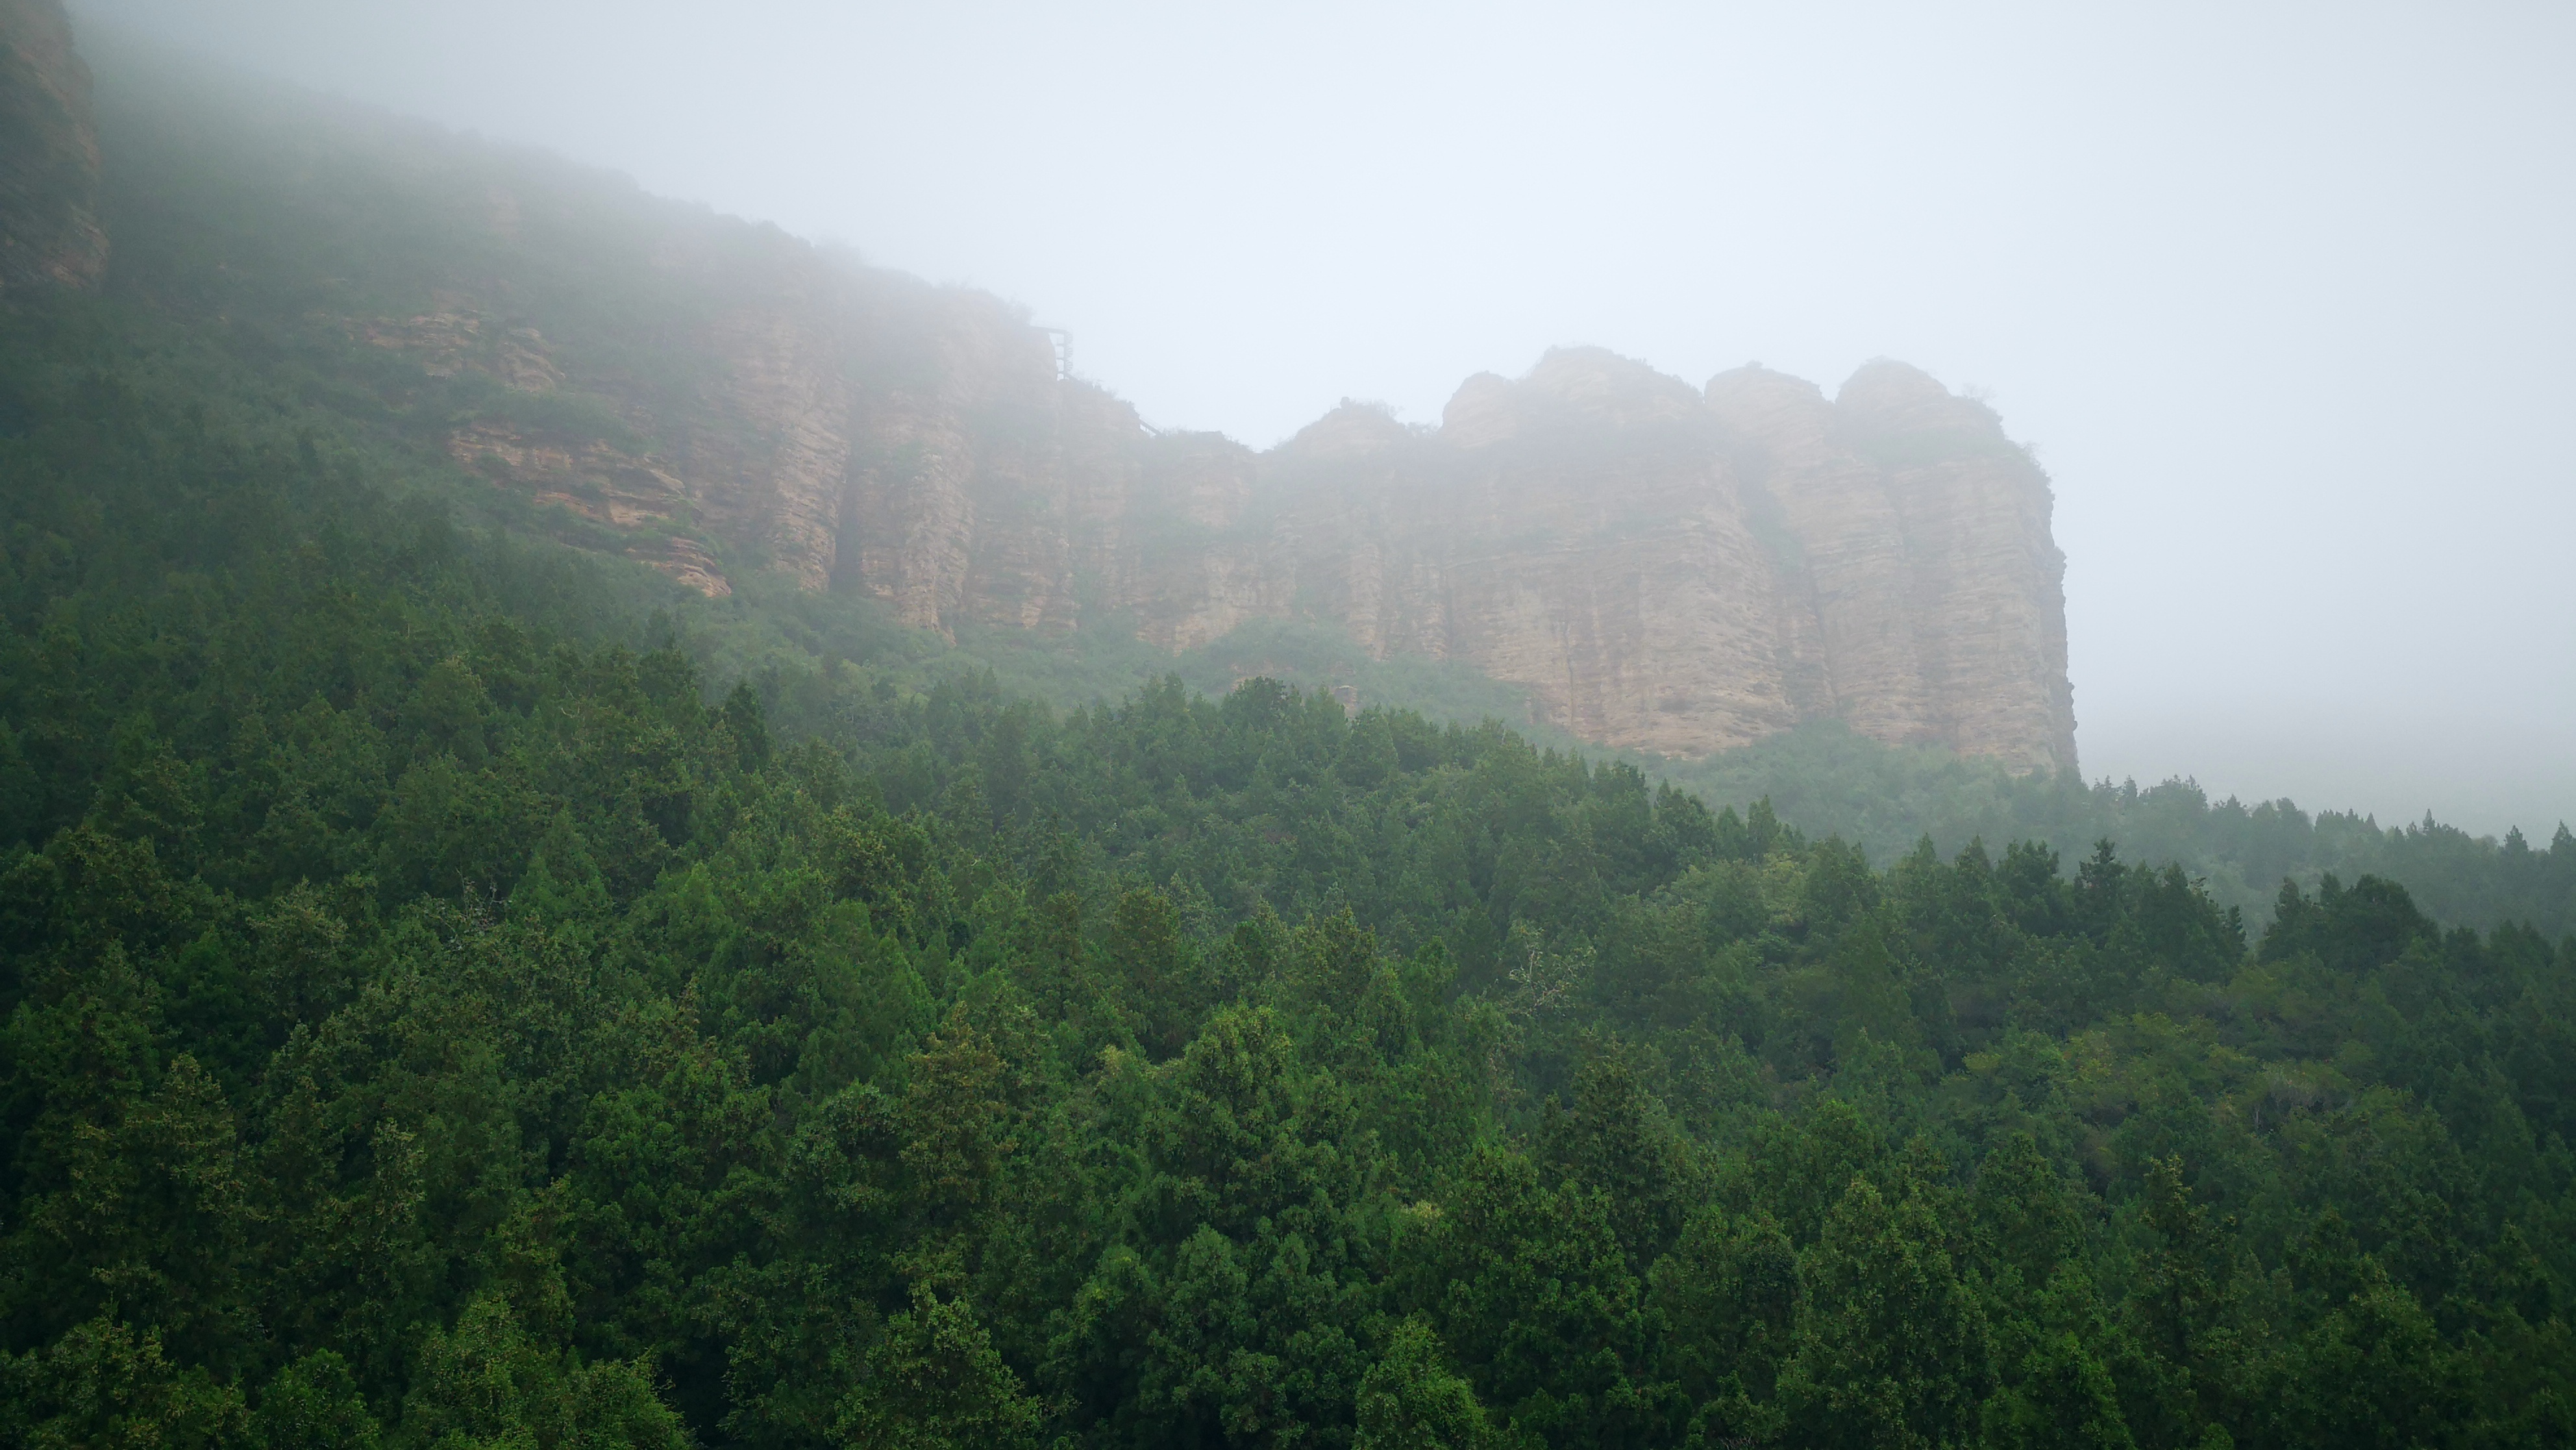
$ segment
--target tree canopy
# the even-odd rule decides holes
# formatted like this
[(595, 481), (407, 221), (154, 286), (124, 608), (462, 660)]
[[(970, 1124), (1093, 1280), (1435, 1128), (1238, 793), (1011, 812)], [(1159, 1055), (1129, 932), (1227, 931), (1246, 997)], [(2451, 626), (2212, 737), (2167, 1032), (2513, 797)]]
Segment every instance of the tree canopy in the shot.
[(1112, 702), (1059, 711), (969, 674), (921, 688), (850, 662), (769, 666), (717, 689), (632, 570), (471, 526), (402, 482), (400, 455), (119, 348), (87, 314), (14, 314), (0, 460), (0, 616), (0, 1436), (27, 1445), (2299, 1445), (2535, 1444), (2569, 1436), (2576, 948), (2520, 926), (2445, 930), (2385, 878), (2285, 886), (2259, 934), (2179, 868), (2024, 843), (1888, 861), (1520, 737), (1253, 680), (1214, 700), (1169, 679)]

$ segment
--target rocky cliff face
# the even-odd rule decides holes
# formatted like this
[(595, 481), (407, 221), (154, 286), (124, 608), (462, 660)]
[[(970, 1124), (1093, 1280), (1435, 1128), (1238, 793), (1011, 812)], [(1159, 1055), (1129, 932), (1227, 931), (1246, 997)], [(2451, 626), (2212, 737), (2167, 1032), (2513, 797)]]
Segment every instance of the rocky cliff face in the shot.
[(633, 537), (627, 551), (713, 595), (731, 590), (727, 567), (776, 567), (805, 588), (854, 590), (886, 601), (907, 624), (951, 635), (966, 623), (1056, 632), (1105, 617), (1176, 653), (1212, 642), (1251, 619), (1305, 617), (1340, 623), (1368, 651), (1456, 660), (1527, 690), (1536, 716), (1603, 744), (1686, 757), (1732, 748), (1803, 722), (1836, 718), (1883, 742), (1938, 745), (2031, 770), (2075, 765), (2062, 601), (2047, 479), (1988, 409), (1900, 362), (1869, 363), (1830, 400), (1813, 384), (1750, 366), (1699, 388), (1598, 349), (1556, 350), (1519, 380), (1481, 374), (1460, 387), (1437, 429), (1414, 430), (1373, 409), (1348, 404), (1263, 455), (1214, 435), (1149, 433), (1129, 406), (1085, 381), (1058, 376), (1051, 339), (995, 300), (791, 257), (795, 285), (711, 311), (682, 345), (702, 365), (693, 391), (656, 401), (529, 328), (425, 318), (368, 324), (370, 340), (439, 367), (475, 369), (514, 391), (612, 397), (657, 446), (553, 445), (487, 419), (459, 425), (451, 451), (498, 481)]
[(107, 245), (96, 208), (100, 159), (91, 110), (90, 73), (73, 49), (71, 29), (59, 0), (0, 0), (0, 295), (35, 286), (95, 287), (105, 272)]
[[(1839, 718), (1863, 734), (2041, 768), (2075, 764), (2060, 583), (2047, 480), (1986, 407), (1897, 362), (1865, 366), (1830, 399), (1814, 385), (1750, 366), (1697, 387), (1597, 349), (1553, 351), (1522, 378), (1471, 377), (1430, 429), (1347, 404), (1265, 454), (1210, 434), (1153, 433), (1114, 395), (1060, 372), (1051, 338), (998, 299), (862, 267), (777, 233), (643, 197), (627, 184), (373, 122), (274, 120), (237, 163), (207, 149), (203, 127), (149, 115), (141, 86), (112, 108), (110, 134), (162, 153), (108, 178), (119, 216), (202, 240), (230, 279), (289, 250), (232, 243), (221, 227), (251, 214), (329, 260), (330, 276), (260, 284), (362, 359), (391, 403), (446, 428), (449, 455), (553, 521), (558, 537), (627, 553), (713, 596), (771, 570), (801, 588), (871, 595), (921, 630), (997, 627), (1048, 633), (1111, 621), (1174, 653), (1208, 645), (1253, 620), (1301, 618), (1341, 625), (1367, 651), (1457, 660), (1525, 690), (1537, 716), (1602, 744), (1688, 757), (1738, 746), (1803, 722)], [(158, 193), (231, 165), (264, 189), (203, 218)], [(296, 148), (293, 167), (257, 170), (281, 144)], [(135, 284), (167, 248), (136, 247)]]
[(979, 299), (950, 295), (925, 311), (915, 367), (871, 383), (788, 361), (798, 349), (764, 340), (723, 402), (748, 417), (796, 419), (772, 429), (791, 446), (762, 471), (715, 468), (777, 502), (741, 510), (799, 581), (872, 593), (917, 627), (949, 632), (965, 622), (1060, 631), (1095, 616), (1127, 619), (1142, 637), (1176, 652), (1212, 642), (1250, 619), (1304, 616), (1341, 623), (1367, 650), (1458, 660), (1529, 690), (1536, 714), (1587, 739), (1693, 757), (1834, 716), (1881, 741), (1940, 745), (2029, 769), (2075, 765), (2060, 578), (2046, 479), (1985, 407), (1896, 362), (1865, 366), (1830, 402), (1814, 385), (1753, 367), (1722, 375), (1701, 390), (1599, 350), (1559, 350), (1517, 382), (1483, 374), (1461, 388), (1437, 430), (1414, 431), (1367, 407), (1345, 406), (1266, 455), (1209, 435), (1148, 435), (1125, 404), (1055, 370), (1046, 338)]

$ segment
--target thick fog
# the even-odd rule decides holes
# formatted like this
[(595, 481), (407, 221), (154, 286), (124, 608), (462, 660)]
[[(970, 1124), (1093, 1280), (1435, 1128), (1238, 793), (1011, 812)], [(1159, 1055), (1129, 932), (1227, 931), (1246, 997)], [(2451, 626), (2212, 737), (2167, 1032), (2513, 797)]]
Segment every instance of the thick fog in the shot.
[(1897, 356), (1986, 395), (2055, 477), (2084, 768), (2095, 777), (2194, 775), (2212, 790), (2536, 834), (2576, 813), (2576, 6), (2280, 5), (859, 5), (811, 0), (91, 0), (76, 12), (309, 85), (628, 171), (647, 187), (849, 245), (871, 261), (1002, 292), (1073, 335), (1075, 369), (1133, 400), (1150, 421), (1275, 442), (1347, 394), (1428, 422), (1470, 372), (1521, 372), (1551, 343), (1600, 343), (1693, 381), (1751, 359), (1834, 385), (1870, 356)]

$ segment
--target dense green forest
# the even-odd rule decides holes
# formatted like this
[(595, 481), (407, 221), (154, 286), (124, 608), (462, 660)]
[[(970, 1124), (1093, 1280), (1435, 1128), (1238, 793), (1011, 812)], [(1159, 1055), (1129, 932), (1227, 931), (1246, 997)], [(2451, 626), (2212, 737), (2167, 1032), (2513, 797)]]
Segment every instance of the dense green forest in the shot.
[[(1605, 758), (1490, 722), (1490, 683), (1401, 665), (1360, 678), (1369, 709), (1233, 670), (1254, 655), (1324, 677), (1364, 667), (1293, 631), (1176, 662), (904, 634), (856, 602), (744, 589), (710, 603), (637, 566), (550, 541), (434, 444), (471, 390), (379, 387), (369, 355), (246, 262), (300, 214), (172, 138), (127, 118), (109, 200), (121, 258), (107, 297), (13, 301), (0, 323), (0, 1444), (35, 1446), (2041, 1446), (2510, 1446), (2576, 1443), (2576, 849), (2210, 803), (2193, 791), (2020, 780), (1819, 733), (1691, 768)], [(342, 200), (317, 248), (436, 249), (374, 181), (306, 161), (279, 167)]]
[(916, 689), (908, 672), (781, 650), (721, 691), (683, 648), (677, 595), (638, 568), (459, 520), (404, 446), (280, 393), (160, 314), (117, 300), (20, 307), (0, 320), (0, 1012), (0, 1438), (24, 1445), (2527, 1446), (2575, 1435), (2576, 947), (2522, 927), (2444, 930), (2383, 878), (2288, 888), (2259, 935), (2176, 867), (2026, 844), (1890, 862), (1518, 737), (1252, 681), (1217, 701), (1172, 682), (1063, 712), (970, 675)]

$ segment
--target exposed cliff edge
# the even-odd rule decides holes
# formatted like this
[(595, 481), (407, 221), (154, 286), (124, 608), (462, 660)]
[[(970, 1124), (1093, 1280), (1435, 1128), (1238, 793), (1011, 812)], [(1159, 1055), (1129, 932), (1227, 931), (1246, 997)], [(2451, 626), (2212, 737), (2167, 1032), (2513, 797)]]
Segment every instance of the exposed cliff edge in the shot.
[[(560, 536), (629, 553), (713, 596), (770, 567), (808, 588), (880, 598), (908, 624), (952, 635), (968, 624), (1046, 632), (1111, 622), (1178, 653), (1265, 618), (1330, 621), (1372, 653), (1456, 660), (1527, 691), (1535, 716), (1607, 745), (1690, 757), (1741, 745), (1805, 721), (1837, 718), (1883, 742), (1935, 744), (2031, 770), (2075, 765), (2060, 578), (2047, 479), (1989, 409), (1899, 362), (1868, 364), (1837, 392), (1751, 366), (1696, 387), (1595, 348), (1554, 350), (1522, 378), (1471, 377), (1431, 429), (1348, 404), (1263, 454), (1214, 435), (1152, 432), (1113, 394), (1060, 372), (1051, 338), (1003, 301), (858, 265), (778, 233), (644, 197), (626, 182), (374, 116), (276, 107), (223, 127), (177, 119), (169, 85), (120, 90), (101, 68), (111, 215), (188, 247), (120, 245), (119, 276), (209, 310), (288, 309), (360, 359), (353, 380), (438, 427), (454, 460), (563, 521)], [(296, 235), (295, 256), (329, 258), (329, 275), (295, 275), (283, 249), (239, 233), (241, 216)], [(237, 178), (220, 208), (190, 190), (211, 174)]]
[[(690, 402), (691, 426), (648, 459), (547, 457), (482, 423), (459, 431), (456, 454), (612, 523), (691, 514), (811, 587), (854, 589), (889, 602), (907, 623), (948, 634), (965, 622), (1055, 631), (1107, 616), (1175, 652), (1211, 642), (1250, 619), (1304, 616), (1340, 623), (1369, 651), (1459, 660), (1530, 691), (1536, 716), (1605, 745), (1694, 757), (1827, 717), (1888, 743), (1933, 743), (2029, 769), (2075, 764), (2062, 599), (2047, 480), (1989, 410), (1899, 362), (1868, 364), (1829, 401), (1815, 385), (1753, 366), (1717, 376), (1702, 390), (1598, 349), (1558, 349), (1518, 381), (1482, 374), (1462, 386), (1436, 430), (1415, 431), (1368, 407), (1346, 405), (1265, 454), (1212, 435), (1152, 435), (1128, 406), (1087, 382), (1057, 376), (1049, 338), (988, 299), (945, 291), (843, 296), (818, 275), (819, 304), (752, 306), (712, 319), (693, 343), (721, 366)], [(506, 372), (516, 387), (622, 389), (539, 357)], [(671, 567), (713, 593), (729, 587), (710, 559)], [(559, 481), (569, 471), (591, 479), (590, 504)]]
[(71, 27), (59, 0), (0, 0), (0, 295), (32, 286), (95, 287), (106, 268), (107, 239), (96, 217), (100, 158), (91, 110), (90, 73), (73, 48)]

